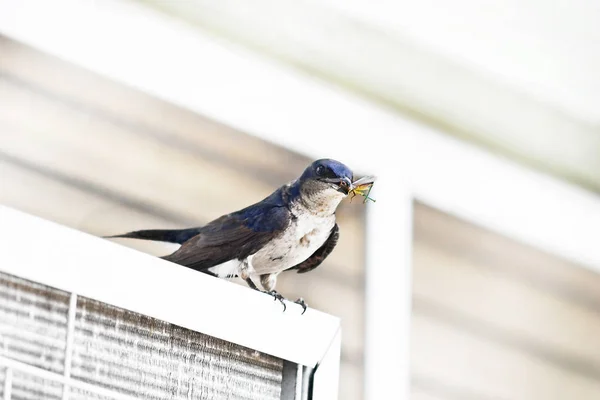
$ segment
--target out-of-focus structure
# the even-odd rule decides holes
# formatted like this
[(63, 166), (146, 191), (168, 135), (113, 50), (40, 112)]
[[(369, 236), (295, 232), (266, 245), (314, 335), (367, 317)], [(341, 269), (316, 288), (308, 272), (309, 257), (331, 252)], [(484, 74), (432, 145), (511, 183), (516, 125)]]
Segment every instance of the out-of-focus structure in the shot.
[[(373, 192), (377, 204), (347, 204), (340, 210), (341, 242), (325, 266), (303, 276), (285, 275), (280, 288), (287, 297), (304, 296), (312, 307), (340, 316), (343, 330), (339, 399), (410, 398), (419, 400), (472, 399), (595, 399), (600, 391), (600, 317), (600, 245), (600, 157), (600, 74), (600, 8), (590, 0), (548, 4), (539, 0), (477, 2), (473, 0), (447, 1), (254, 1), (70, 1), (0, 0), (0, 203), (97, 235), (142, 228), (193, 226), (261, 199), (278, 185), (294, 177), (313, 158), (333, 156), (351, 165), (357, 173), (376, 173), (380, 178)], [(145, 252), (164, 255), (168, 249), (122, 241)]]

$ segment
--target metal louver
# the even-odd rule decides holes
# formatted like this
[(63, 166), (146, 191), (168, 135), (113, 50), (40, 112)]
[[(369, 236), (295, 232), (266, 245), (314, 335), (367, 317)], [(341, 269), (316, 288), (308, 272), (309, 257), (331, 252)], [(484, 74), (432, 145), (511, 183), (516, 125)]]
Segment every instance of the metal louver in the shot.
[(67, 329), (67, 317), (70, 297), (68, 293), (12, 276), (0, 273), (0, 355), (53, 372), (62, 373), (64, 369)]
[(72, 372), (74, 378), (124, 393), (139, 395), (145, 399), (213, 399), (217, 398), (246, 399), (279, 399), (282, 377), (283, 361), (279, 359), (161, 321), (85, 298), (79, 298), (75, 325)]
[[(0, 394), (3, 394), (6, 369), (2, 364), (10, 368), (10, 400), (57, 399), (96, 399), (101, 400), (131, 398), (152, 399), (280, 399), (283, 373), (283, 360), (162, 321), (83, 297), (77, 297), (76, 308), (69, 319), (70, 294), (0, 272), (0, 383)], [(69, 392), (63, 398), (63, 389)], [(73, 346), (66, 346), (70, 340)]]

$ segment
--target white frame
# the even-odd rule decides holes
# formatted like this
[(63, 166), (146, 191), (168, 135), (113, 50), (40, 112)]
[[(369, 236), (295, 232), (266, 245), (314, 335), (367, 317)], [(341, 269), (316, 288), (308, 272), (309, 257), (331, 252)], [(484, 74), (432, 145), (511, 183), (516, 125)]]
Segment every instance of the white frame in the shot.
[[(600, 199), (592, 193), (506, 160), (444, 135), (432, 128), (385, 110), (358, 97), (228, 43), (220, 41), (174, 19), (138, 4), (108, 0), (97, 2), (90, 0), (0, 0), (0, 33), (9, 36), (96, 72), (275, 143), (314, 157), (326, 156), (341, 159), (357, 170), (380, 176), (374, 194), (379, 201), (368, 209), (366, 312), (365, 394), (367, 399), (387, 398), (388, 393), (408, 393), (409, 389), (410, 251), (412, 244), (412, 204), (415, 199), (481, 226), (588, 267), (600, 271)], [(185, 320), (185, 316), (162, 310), (163, 318)]]

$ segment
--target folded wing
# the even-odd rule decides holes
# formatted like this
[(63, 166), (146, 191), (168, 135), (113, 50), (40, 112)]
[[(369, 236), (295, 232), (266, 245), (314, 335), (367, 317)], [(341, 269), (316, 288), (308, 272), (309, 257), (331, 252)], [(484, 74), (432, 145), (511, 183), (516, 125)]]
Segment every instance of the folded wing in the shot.
[(202, 227), (199, 233), (184, 243), (176, 252), (163, 258), (169, 261), (201, 271), (234, 259), (242, 260), (258, 251), (270, 241), (283, 232), (290, 220), (289, 210), (285, 207), (278, 205), (259, 203), (238, 212), (223, 216)]

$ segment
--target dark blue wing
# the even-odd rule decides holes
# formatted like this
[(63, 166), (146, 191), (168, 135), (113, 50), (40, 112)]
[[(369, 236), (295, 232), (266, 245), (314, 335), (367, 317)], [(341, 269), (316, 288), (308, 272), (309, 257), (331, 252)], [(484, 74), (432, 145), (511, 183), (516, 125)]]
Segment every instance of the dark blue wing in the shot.
[(289, 224), (291, 216), (283, 198), (282, 188), (262, 201), (237, 212), (220, 217), (201, 228), (199, 233), (187, 241), (174, 253), (163, 258), (165, 259), (197, 270), (203, 270), (234, 259), (244, 259), (259, 250), (270, 241), (279, 235)]

